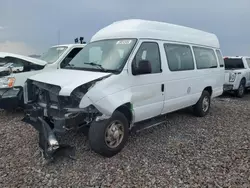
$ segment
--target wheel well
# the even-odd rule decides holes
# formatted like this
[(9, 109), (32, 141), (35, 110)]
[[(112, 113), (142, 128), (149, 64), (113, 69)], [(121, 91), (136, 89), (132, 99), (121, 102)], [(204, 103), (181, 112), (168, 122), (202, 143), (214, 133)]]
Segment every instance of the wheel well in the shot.
[(244, 76), (241, 80), (245, 83), (244, 84), (246, 83), (246, 78)]
[(129, 125), (132, 121), (133, 116), (131, 110), (132, 104), (131, 103), (128, 103), (124, 104), (120, 106), (115, 110), (118, 111), (124, 114), (126, 117), (129, 123)]
[(210, 86), (206, 87), (204, 90), (205, 92), (205, 90), (209, 92), (210, 96), (212, 96), (212, 87)]

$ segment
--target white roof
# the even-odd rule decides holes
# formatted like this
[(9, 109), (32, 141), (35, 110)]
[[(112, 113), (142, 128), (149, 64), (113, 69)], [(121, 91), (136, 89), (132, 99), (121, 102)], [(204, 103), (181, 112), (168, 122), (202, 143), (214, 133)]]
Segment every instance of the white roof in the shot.
[(156, 39), (168, 41), (183, 42), (192, 44), (196, 44), (204, 46), (208, 46), (216, 48), (220, 48), (218, 39), (215, 34), (210, 33), (195, 29), (187, 27), (166, 23), (162, 22), (152, 21), (137, 19), (131, 19), (125, 20), (115, 22), (100, 30), (92, 37), (91, 42), (100, 40), (116, 38), (134, 38), (143, 39), (141, 38), (150, 39)]
[(74, 43), (70, 44), (67, 44), (55, 45), (50, 48), (55, 47), (61, 47), (66, 46), (70, 48), (73, 47), (82, 47), (86, 46), (86, 44)]
[(22, 55), (12, 53), (4, 52), (0, 52), (0, 58), (4, 58), (9, 57), (20, 59), (25, 61), (29, 61), (28, 62), (40, 65), (42, 65), (42, 66), (47, 64), (47, 62), (40, 59), (38, 59)]
[(246, 58), (250, 58), (250, 56), (224, 56), (224, 58), (228, 58), (237, 59)]

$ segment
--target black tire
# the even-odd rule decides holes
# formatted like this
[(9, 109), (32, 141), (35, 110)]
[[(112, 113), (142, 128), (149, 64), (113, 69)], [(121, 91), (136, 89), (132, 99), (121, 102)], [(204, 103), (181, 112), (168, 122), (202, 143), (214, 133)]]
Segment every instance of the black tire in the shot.
[(19, 94), (19, 102), (18, 107), (20, 107), (24, 109), (25, 108), (24, 104), (24, 100), (23, 91)]
[(239, 86), (238, 90), (236, 91), (236, 95), (239, 99), (240, 98), (244, 97), (245, 91), (245, 81), (242, 79)]
[[(209, 111), (210, 107), (211, 99), (210, 93), (208, 91), (204, 90), (202, 93), (201, 97), (200, 98), (196, 104), (195, 103), (193, 110), (194, 108), (194, 114), (199, 117), (203, 117), (207, 115)], [(204, 100), (208, 100), (208, 106), (207, 108), (203, 108), (203, 104)]]
[[(118, 111), (115, 111), (110, 119), (102, 121), (97, 122), (95, 121), (90, 125), (89, 134), (89, 143), (92, 150), (101, 155), (105, 157), (111, 157), (115, 155), (121, 151), (124, 147), (128, 139), (129, 129), (129, 124), (127, 119), (124, 114)], [(105, 137), (107, 128), (115, 121), (119, 121), (123, 127), (124, 132), (123, 137), (120, 143), (117, 147), (113, 148), (112, 148), (107, 145)]]

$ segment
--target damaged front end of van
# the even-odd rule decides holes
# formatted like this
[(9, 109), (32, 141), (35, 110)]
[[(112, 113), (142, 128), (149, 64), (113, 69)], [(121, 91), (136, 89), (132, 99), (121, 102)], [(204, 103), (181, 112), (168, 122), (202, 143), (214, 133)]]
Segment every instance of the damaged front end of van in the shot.
[(71, 92), (70, 96), (63, 96), (59, 94), (62, 87), (59, 86), (28, 79), (24, 87), (25, 115), (22, 121), (26, 122), (32, 126), (38, 131), (39, 135), (39, 146), (45, 159), (52, 160), (56, 154), (63, 155), (75, 159), (75, 147), (73, 146), (62, 144), (59, 143), (58, 136), (59, 136), (71, 130), (76, 131), (81, 129), (88, 128), (92, 122), (99, 118), (101, 118), (103, 114), (93, 105), (92, 105), (90, 100), (88, 98), (89, 105), (85, 108), (79, 108), (79, 104), (84, 96), (93, 85), (97, 82), (105, 78), (105, 77), (99, 78), (79, 86)]

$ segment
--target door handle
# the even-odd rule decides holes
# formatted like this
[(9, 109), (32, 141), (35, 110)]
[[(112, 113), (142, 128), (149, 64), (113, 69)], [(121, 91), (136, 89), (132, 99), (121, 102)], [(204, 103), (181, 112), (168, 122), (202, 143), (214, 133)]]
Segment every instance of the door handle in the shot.
[(161, 84), (161, 91), (164, 92), (164, 84)]

